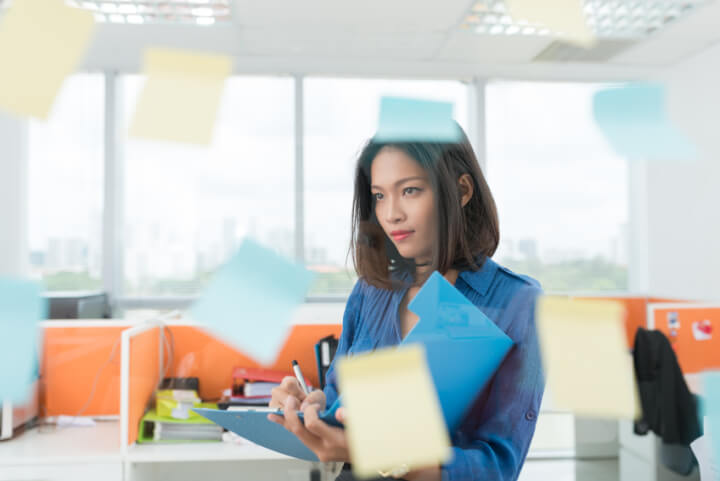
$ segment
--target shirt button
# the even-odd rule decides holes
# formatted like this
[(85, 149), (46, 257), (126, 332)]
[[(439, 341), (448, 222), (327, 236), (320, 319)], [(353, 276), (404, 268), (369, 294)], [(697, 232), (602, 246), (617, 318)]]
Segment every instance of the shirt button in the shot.
[(536, 419), (536, 415), (535, 412), (531, 411), (528, 411), (525, 416), (525, 417), (527, 420), (532, 421)]

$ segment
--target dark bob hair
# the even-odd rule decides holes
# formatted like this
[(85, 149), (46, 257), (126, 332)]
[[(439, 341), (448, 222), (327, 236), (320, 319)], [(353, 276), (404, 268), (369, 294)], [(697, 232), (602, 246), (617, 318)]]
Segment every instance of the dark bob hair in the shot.
[[(350, 251), (353, 257), (354, 266), (358, 275), (371, 285), (384, 288), (398, 288), (397, 278), (404, 276), (391, 276), (391, 272), (415, 275), (415, 261), (401, 256), (392, 242), (382, 229), (375, 215), (374, 197), (371, 192), (371, 165), (378, 153), (386, 146), (400, 150), (418, 162), (429, 175), (435, 201), (435, 213), (438, 227), (429, 272), (438, 271), (443, 274), (453, 268), (460, 270), (480, 268), (485, 258), (493, 255), (499, 243), (499, 226), (496, 204), (467, 137), (461, 129), (461, 138), (454, 143), (416, 142), (380, 142), (370, 139), (361, 152), (356, 164)], [(458, 180), (464, 174), (469, 174), (473, 184), (472, 197), (465, 206), (461, 205), (461, 193)], [(418, 278), (413, 282), (418, 285), (426, 280)]]

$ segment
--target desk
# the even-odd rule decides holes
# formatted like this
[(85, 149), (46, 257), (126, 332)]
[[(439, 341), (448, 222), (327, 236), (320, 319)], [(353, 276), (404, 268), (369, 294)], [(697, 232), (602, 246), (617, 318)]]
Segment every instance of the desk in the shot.
[(247, 442), (239, 444), (229, 443), (194, 443), (170, 445), (150, 444), (130, 446), (124, 456), (120, 448), (119, 437), (120, 428), (118, 421), (100, 421), (93, 427), (66, 427), (42, 433), (35, 427), (14, 439), (0, 443), (0, 481), (139, 481), (163, 479), (178, 481), (206, 479), (211, 480), (233, 480), (274, 481), (280, 479), (294, 481), (307, 481), (309, 477), (310, 463), (285, 456)]
[(97, 480), (122, 481), (122, 461), (119, 442), (119, 426), (117, 421), (100, 422), (94, 427), (66, 427), (47, 432), (41, 432), (36, 428), (31, 429), (12, 439), (0, 443), (0, 481), (36, 480), (51, 481), (64, 481), (68, 480), (83, 481)]
[(308, 481), (311, 464), (307, 462), (286, 456), (246, 441), (240, 444), (229, 443), (155, 444), (135, 444), (128, 448), (125, 465), (125, 481), (147, 481), (165, 479), (174, 481), (219, 480), (229, 480), (276, 481), (280, 479), (292, 481)]

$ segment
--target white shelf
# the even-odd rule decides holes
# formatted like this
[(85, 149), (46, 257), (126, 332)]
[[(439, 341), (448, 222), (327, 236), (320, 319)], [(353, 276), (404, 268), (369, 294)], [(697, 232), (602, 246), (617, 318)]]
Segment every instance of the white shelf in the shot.
[(77, 463), (88, 464), (121, 463), (122, 459), (119, 438), (119, 421), (104, 421), (98, 423), (93, 427), (78, 427), (72, 426), (57, 428), (53, 426), (43, 427), (43, 431), (47, 429), (49, 432), (41, 432), (37, 427), (33, 428), (10, 440), (0, 442), (0, 466), (73, 464)]
[(296, 459), (272, 451), (246, 441), (240, 444), (225, 442), (202, 443), (152, 444), (136, 444), (128, 447), (127, 460), (132, 463), (161, 462), (187, 462), (210, 461), (263, 461), (294, 460)]

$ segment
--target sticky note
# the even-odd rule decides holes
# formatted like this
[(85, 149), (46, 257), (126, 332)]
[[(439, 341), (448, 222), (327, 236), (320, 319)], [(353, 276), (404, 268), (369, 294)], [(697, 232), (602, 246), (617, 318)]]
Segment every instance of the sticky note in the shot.
[(162, 48), (150, 48), (145, 50), (144, 61), (144, 72), (147, 78), (139, 99), (130, 127), (129, 133), (130, 137), (205, 145), (210, 144), (226, 78), (231, 74), (232, 60), (229, 56)]
[(65, 78), (77, 69), (85, 54), (95, 27), (92, 12), (66, 6), (62, 0), (15, 0), (0, 19), (0, 63), (2, 70), (0, 77), (0, 108), (18, 115), (46, 119)]
[(706, 426), (705, 434), (708, 438), (710, 450), (709, 457), (709, 462), (715, 470), (715, 474), (720, 474), (720, 371), (707, 371), (702, 374), (702, 398), (703, 414), (706, 416), (704, 425)]
[(509, 14), (515, 22), (523, 20), (533, 24), (538, 24), (546, 27), (563, 40), (588, 48), (593, 46), (596, 40), (594, 34), (588, 26), (584, 12), (584, 0), (507, 0), (507, 6)]
[(460, 129), (452, 117), (453, 105), (448, 102), (396, 97), (382, 97), (380, 103), (380, 109), (378, 129), (374, 139), (380, 142), (412, 142), (416, 141), (435, 142), (458, 142), (462, 136)]
[(634, 419), (639, 409), (632, 357), (628, 348), (623, 324), (624, 308), (618, 302), (597, 300), (583, 300), (544, 296), (538, 300), (536, 316), (543, 363), (547, 374), (547, 382), (555, 408), (568, 410), (578, 415), (593, 417)]
[(0, 399), (8, 399), (19, 404), (27, 399), (30, 383), (37, 377), (38, 355), (38, 322), (46, 317), (47, 311), (46, 302), (42, 297), (42, 288), (38, 283), (5, 277), (0, 278)]
[(694, 159), (697, 154), (695, 146), (681, 133), (674, 126), (667, 115), (665, 103), (665, 90), (663, 86), (654, 84), (635, 84), (626, 86), (600, 90), (595, 93), (593, 100), (593, 112), (596, 123), (610, 144), (617, 153), (631, 160), (673, 160)]
[(224, 265), (220, 267), (191, 308), (191, 316), (221, 338), (266, 365), (273, 362), (285, 339), (292, 314), (296, 306), (302, 302), (314, 277), (313, 273), (249, 239), (245, 239), (234, 256)]
[(424, 348), (419, 344), (395, 349), (387, 349), (340, 359), (338, 363), (338, 379), (347, 418), (345, 423), (353, 469), (357, 477), (377, 477), (378, 470), (386, 471), (404, 464), (413, 469), (447, 462), (451, 456), (450, 441), (427, 365)]

